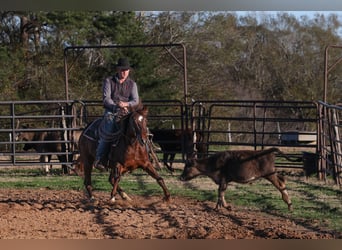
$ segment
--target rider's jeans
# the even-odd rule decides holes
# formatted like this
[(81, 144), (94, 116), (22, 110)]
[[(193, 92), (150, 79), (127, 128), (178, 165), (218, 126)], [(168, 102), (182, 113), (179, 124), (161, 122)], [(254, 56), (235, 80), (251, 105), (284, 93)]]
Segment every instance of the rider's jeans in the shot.
[[(102, 127), (106, 134), (110, 134), (114, 133), (117, 129), (115, 118), (114, 114), (110, 112), (105, 112), (104, 117), (104, 123), (103, 127)], [(100, 135), (100, 138), (98, 146), (96, 152), (96, 159), (94, 160), (101, 160), (101, 158), (109, 152), (110, 141), (107, 140)]]

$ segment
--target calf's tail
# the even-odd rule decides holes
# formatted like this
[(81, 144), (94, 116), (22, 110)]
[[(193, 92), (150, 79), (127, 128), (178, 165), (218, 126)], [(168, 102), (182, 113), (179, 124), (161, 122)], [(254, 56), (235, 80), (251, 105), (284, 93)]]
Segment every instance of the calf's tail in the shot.
[(276, 152), (278, 153), (288, 160), (292, 162), (301, 162), (303, 160), (302, 157), (291, 158), (281, 151), (280, 149), (276, 148), (271, 148), (270, 151), (272, 152)]

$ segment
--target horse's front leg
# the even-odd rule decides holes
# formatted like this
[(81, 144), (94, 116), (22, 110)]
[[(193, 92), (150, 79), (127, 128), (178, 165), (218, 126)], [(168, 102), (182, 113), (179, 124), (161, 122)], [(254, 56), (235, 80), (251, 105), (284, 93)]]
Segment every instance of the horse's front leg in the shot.
[(120, 174), (118, 174), (118, 170), (116, 166), (115, 166), (113, 167), (112, 167), (110, 172), (109, 181), (112, 186), (111, 196), (110, 200), (111, 202), (115, 202), (115, 196), (117, 192), (119, 184), (120, 178)]
[(117, 187), (117, 191), (121, 197), (122, 199), (131, 201), (132, 199), (128, 196), (126, 192), (124, 192), (124, 191), (120, 186), (119, 184)]
[(121, 177), (121, 173), (119, 168), (118, 165), (116, 166), (111, 168), (111, 170), (109, 178), (109, 182), (110, 182), (112, 186), (111, 197), (110, 201), (113, 202), (115, 202), (115, 196), (118, 192), (122, 199), (127, 200), (132, 200), (124, 191), (119, 185), (119, 184)]
[(170, 196), (171, 196), (169, 191), (168, 190), (162, 177), (158, 174), (156, 170), (150, 162), (143, 168), (152, 178), (154, 178), (163, 190), (164, 194), (164, 196), (163, 200), (169, 202), (170, 200)]

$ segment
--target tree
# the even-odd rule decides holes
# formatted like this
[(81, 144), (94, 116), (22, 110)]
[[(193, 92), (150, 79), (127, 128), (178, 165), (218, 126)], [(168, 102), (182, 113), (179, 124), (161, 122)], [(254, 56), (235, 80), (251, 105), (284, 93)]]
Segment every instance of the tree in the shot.
[[(136, 44), (144, 43), (146, 35), (140, 22), (134, 12), (108, 12), (82, 11), (78, 12), (66, 11), (56, 11), (52, 12), (0, 12), (2, 32), (0, 44), (4, 47), (0, 52), (3, 59), (2, 63), (7, 63), (9, 59), (8, 53), (13, 53), (14, 57), (9, 65), (13, 67), (13, 71), (1, 70), (0, 73), (7, 84), (3, 84), (1, 88), (13, 89), (13, 93), (17, 93), (18, 97), (23, 100), (28, 99), (64, 99), (64, 76), (63, 51), (66, 46), (110, 44)], [(110, 66), (119, 56), (124, 55), (131, 57), (136, 65), (144, 65), (141, 69), (147, 67), (140, 61), (152, 61), (149, 56), (138, 51), (122, 51), (102, 53), (91, 51), (86, 53), (78, 51), (74, 52), (70, 60), (75, 60), (74, 71), (71, 77), (70, 92), (73, 98), (88, 98), (99, 97), (101, 81), (105, 74), (110, 74), (114, 70)], [(89, 86), (92, 91), (84, 93), (84, 86)], [(11, 87), (10, 83), (13, 79), (17, 80)], [(14, 62), (22, 63), (19, 68)], [(14, 95), (6, 98), (17, 99)], [(138, 74), (146, 74), (140, 69)], [(94, 93), (91, 97), (88, 93)]]
[[(93, 11), (41, 11), (37, 12), (23, 11), (1, 11), (0, 16), (0, 65), (0, 89), (8, 94), (0, 96), (2, 100), (27, 100), (64, 99), (64, 74), (63, 55), (65, 46), (123, 44), (127, 45), (183, 43), (186, 47), (187, 55), (187, 76), (190, 96), (196, 100), (203, 99), (246, 99), (289, 100), (317, 100), (322, 98), (324, 50), (327, 45), (340, 43), (341, 39), (339, 35), (341, 23), (337, 15), (326, 16), (318, 13), (313, 19), (305, 16), (297, 18), (286, 12), (271, 16), (267, 15), (250, 14), (239, 16), (233, 12), (161, 12), (155, 13), (143, 12)], [(182, 51), (175, 48), (160, 49), (142, 48), (124, 48), (105, 50), (76, 50), (68, 53), (70, 99), (100, 99), (102, 78), (113, 73), (113, 65), (120, 56), (127, 56), (131, 59), (134, 69), (132, 75), (137, 82), (143, 99), (183, 99), (182, 69), (170, 54), (178, 59), (182, 59)], [(340, 102), (342, 65), (329, 74), (329, 86), (328, 93), (332, 102)], [(332, 61), (341, 55), (331, 54)]]

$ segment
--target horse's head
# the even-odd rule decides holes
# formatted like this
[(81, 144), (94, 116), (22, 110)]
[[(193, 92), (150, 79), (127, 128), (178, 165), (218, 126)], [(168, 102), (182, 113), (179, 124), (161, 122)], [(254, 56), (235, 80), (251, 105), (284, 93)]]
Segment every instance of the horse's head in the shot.
[[(32, 140), (33, 134), (33, 132), (19, 131), (20, 132), (16, 132), (15, 137), (15, 141), (27, 141)], [(24, 125), (23, 124), (22, 129), (28, 129), (29, 127)]]
[(145, 143), (148, 139), (148, 134), (147, 121), (148, 109), (144, 106), (139, 104), (138, 108), (133, 110), (130, 114), (128, 126), (126, 132), (127, 137), (131, 138), (133, 140), (138, 139), (141, 144)]

